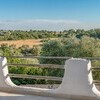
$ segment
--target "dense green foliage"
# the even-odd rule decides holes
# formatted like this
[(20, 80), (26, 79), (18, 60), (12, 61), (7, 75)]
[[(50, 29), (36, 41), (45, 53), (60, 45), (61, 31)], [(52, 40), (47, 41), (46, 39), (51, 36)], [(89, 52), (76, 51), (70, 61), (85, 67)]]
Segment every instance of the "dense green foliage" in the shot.
[(49, 31), (43, 30), (39, 31), (33, 30), (28, 31), (14, 30), (15, 31), (9, 30), (8, 31), (6, 30), (7, 31), (1, 30), (0, 31), (0, 40), (13, 40), (28, 39), (36, 39), (51, 38), (66, 37), (66, 38), (71, 37), (76, 37), (80, 39), (84, 36), (86, 36), (100, 39), (100, 29), (93, 29), (95, 30), (92, 29), (87, 31), (83, 30), (78, 30), (80, 29), (76, 30), (70, 29), (72, 30), (67, 30), (59, 32), (53, 31)]
[[(90, 37), (84, 36), (80, 39), (75, 38), (77, 37), (69, 38), (65, 38), (57, 40), (51, 40), (44, 44), (41, 51), (41, 56), (59, 56), (74, 57), (79, 57), (77, 58), (86, 57), (100, 57), (100, 39), (95, 39)], [(51, 59), (47, 60), (48, 59), (42, 59), (41, 58), (40, 63), (49, 63), (64, 64), (64, 60)], [(98, 72), (93, 72), (94, 79), (100, 80), (100, 73)], [(92, 61), (92, 66), (95, 67), (100, 67), (100, 61)], [(59, 70), (56, 71), (59, 73)]]
[[(16, 46), (14, 45), (9, 46), (6, 44), (2, 44), (0, 47), (0, 55), (9, 56), (25, 56), (29, 55), (38, 56), (58, 56), (77, 57), (100, 57), (100, 29), (96, 29), (94, 30), (90, 30), (86, 31), (82, 30), (70, 30), (61, 32), (45, 31), (31, 31), (33, 30), (27, 31), (5, 31), (1, 30), (0, 33), (0, 40), (9, 40), (28, 39), (35, 39), (44, 38), (47, 40), (43, 40), (44, 43), (42, 47), (33, 46), (31, 49), (28, 45), (23, 45), (22, 47), (16, 48)], [(38, 68), (37, 66), (33, 68), (26, 67), (22, 67), (12, 66), (14, 67), (9, 67), (9, 71), (10, 73), (21, 74), (36, 75), (55, 76), (63, 76), (64, 70), (54, 69), (42, 68)], [(7, 58), (9, 63), (13, 63), (32, 64), (40, 63), (49, 64), (64, 64), (65, 60), (51, 59), (27, 59), (11, 58)], [(52, 81), (43, 80), (39, 80), (21, 79), (11, 79), (15, 82), (14, 83), (21, 85), (19, 84), (41, 84), (52, 83)], [(100, 61), (92, 61), (92, 66), (95, 67), (100, 67)], [(96, 79), (100, 80), (100, 73), (98, 72), (94, 72), (94, 79)], [(49, 40), (49, 38), (57, 38), (54, 40)]]
[[(83, 36), (85, 37), (80, 38), (82, 39), (77, 39), (76, 37), (72, 38), (65, 38), (57, 40), (51, 40), (46, 43), (45, 42), (41, 50), (41, 56), (60, 56), (75, 57), (100, 57), (100, 39), (96, 39), (89, 37)], [(46, 63), (47, 62), (46, 60), (44, 61), (45, 60), (41, 61)], [(49, 61), (48, 63), (54, 63), (50, 61)], [(60, 63), (59, 61), (56, 63)]]
[(57, 35), (56, 32), (48, 31), (42, 31), (44, 30), (40, 31), (34, 31), (36, 30), (32, 31), (34, 30), (26, 31), (22, 31), (18, 30), (12, 31), (8, 30), (10, 31), (5, 31), (1, 30), (0, 33), (0, 40), (14, 40), (27, 39), (37, 39), (50, 38), (58, 37), (58, 33)]
[[(57, 57), (61, 56), (65, 56), (65, 52), (64, 52), (62, 43), (59, 41), (55, 40), (51, 40), (45, 43), (44, 44), (41, 50), (41, 56), (59, 56)], [(56, 59), (51, 60), (53, 59), (40, 59), (40, 63), (54, 64), (63, 64), (62, 60), (58, 59), (60, 60)]]

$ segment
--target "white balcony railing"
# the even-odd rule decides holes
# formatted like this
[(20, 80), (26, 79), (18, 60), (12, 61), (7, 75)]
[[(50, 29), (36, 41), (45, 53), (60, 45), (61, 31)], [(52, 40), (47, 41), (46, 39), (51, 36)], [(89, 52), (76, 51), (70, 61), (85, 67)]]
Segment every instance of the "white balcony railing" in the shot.
[[(35, 57), (29, 56), (28, 58), (34, 58), (51, 59), (65, 59), (65, 65), (61, 65), (47, 64), (41, 64), (37, 65), (38, 67), (42, 66), (41, 68), (47, 67), (50, 68), (58, 68), (65, 69), (64, 76), (65, 77), (60, 77), (42, 76), (36, 76), (28, 75), (16, 74), (12, 74), (8, 73), (8, 66), (17, 66), (22, 67), (20, 66), (25, 66), (25, 64), (8, 64), (6, 58), (7, 57), (0, 57), (0, 91), (4, 91), (13, 92), (22, 93), (26, 94), (39, 95), (49, 96), (56, 97), (75, 99), (76, 98), (78, 100), (82, 99), (89, 100), (100, 100), (100, 93), (97, 89), (94, 83), (99, 83), (99, 81), (95, 80), (93, 82), (92, 71), (100, 70), (98, 69), (100, 68), (95, 68), (91, 67), (91, 61), (89, 60), (100, 60), (100, 58), (92, 58), (88, 57), (84, 58), (80, 58), (64, 57)], [(53, 80), (62, 81), (61, 85), (58, 88), (54, 89), (45, 89), (30, 87), (26, 87), (16, 86), (10, 79), (10, 77), (28, 78), (30, 78), (35, 79), (33, 78), (40, 79), (44, 79)], [(35, 66), (35, 64), (26, 64), (26, 66)], [(17, 56), (17, 58), (27, 58), (25, 55), (25, 57), (21, 57)], [(16, 58), (14, 55), (12, 58)], [(54, 66), (56, 67), (53, 67)]]

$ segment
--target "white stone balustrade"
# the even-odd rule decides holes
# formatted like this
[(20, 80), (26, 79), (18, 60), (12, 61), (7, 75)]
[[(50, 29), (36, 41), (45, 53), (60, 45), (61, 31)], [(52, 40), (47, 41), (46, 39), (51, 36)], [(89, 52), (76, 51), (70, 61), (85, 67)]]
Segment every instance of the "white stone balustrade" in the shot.
[[(42, 100), (42, 99), (43, 98), (37, 99), (32, 99), (32, 96), (34, 97), (34, 96), (38, 97), (41, 96), (45, 98), (43, 100), (62, 100), (65, 98), (64, 100), (96, 100), (100, 100), (100, 93), (97, 89), (94, 83), (93, 82), (92, 73), (90, 69), (91, 69), (91, 62), (89, 60), (73, 58), (66, 61), (65, 64), (65, 71), (62, 83), (61, 84), (58, 88), (54, 89), (45, 89), (30, 87), (25, 87), (17, 86), (13, 83), (8, 75), (9, 74), (8, 71), (7, 61), (5, 57), (0, 57), (0, 91), (16, 93), (20, 94), (24, 94), (25, 95), (21, 100)], [(27, 96), (30, 98), (26, 99), (25, 97), (27, 95), (31, 95), (31, 96)], [(56, 98), (60, 98), (61, 99), (56, 99)], [(46, 98), (47, 96), (49, 99)], [(4, 100), (2, 99), (0, 99), (0, 100)], [(53, 99), (51, 98), (54, 97)], [(3, 99), (6, 100), (8, 99)], [(15, 100), (17, 100), (16, 98)]]

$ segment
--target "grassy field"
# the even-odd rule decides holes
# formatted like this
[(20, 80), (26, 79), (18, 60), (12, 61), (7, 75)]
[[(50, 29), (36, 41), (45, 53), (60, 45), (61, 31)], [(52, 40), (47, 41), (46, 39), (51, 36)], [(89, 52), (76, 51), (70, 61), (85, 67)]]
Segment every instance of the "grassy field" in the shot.
[(41, 45), (42, 44), (41, 39), (29, 39), (25, 40), (16, 40), (4, 41), (0, 41), (0, 46), (2, 44), (15, 45), (16, 45), (17, 48), (22, 46), (23, 45), (29, 45), (29, 47), (33, 47), (33, 45)]

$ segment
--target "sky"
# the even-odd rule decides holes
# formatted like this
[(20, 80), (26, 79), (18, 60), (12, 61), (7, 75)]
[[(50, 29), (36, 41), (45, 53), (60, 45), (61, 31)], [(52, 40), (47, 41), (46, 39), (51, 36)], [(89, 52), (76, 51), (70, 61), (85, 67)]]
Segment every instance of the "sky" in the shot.
[(16, 30), (14, 29), (28, 30), (33, 29), (38, 30), (56, 30), (58, 31), (70, 29), (87, 29), (96, 28), (100, 28), (100, 0), (0, 0), (0, 29), (10, 30), (8, 29)]

